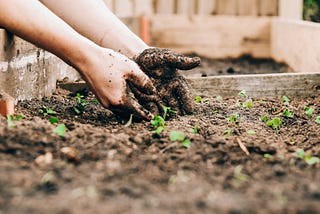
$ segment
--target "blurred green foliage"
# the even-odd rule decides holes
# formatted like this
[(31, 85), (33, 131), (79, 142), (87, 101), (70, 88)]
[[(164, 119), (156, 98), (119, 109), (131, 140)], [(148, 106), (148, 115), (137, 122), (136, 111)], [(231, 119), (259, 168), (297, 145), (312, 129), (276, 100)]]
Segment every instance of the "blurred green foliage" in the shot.
[(316, 22), (320, 22), (320, 0), (304, 0), (303, 14), (303, 18), (306, 20)]

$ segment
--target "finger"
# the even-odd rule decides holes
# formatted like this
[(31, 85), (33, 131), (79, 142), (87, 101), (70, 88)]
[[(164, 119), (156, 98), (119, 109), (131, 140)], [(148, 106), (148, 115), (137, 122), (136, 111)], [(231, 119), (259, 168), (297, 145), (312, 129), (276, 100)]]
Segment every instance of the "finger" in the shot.
[(135, 71), (133, 71), (133, 70), (127, 74), (126, 78), (127, 82), (129, 82), (132, 84), (142, 92), (142, 93), (150, 95), (155, 94), (156, 94), (156, 89), (153, 84), (150, 78), (138, 68), (138, 65)]
[(146, 50), (139, 55), (136, 59), (136, 61), (139, 65), (144, 71), (152, 70), (157, 68), (167, 66), (183, 70), (188, 70), (196, 67), (201, 64), (200, 63), (201, 61), (199, 57), (188, 57), (177, 53), (169, 49), (152, 48)]
[(180, 75), (174, 80), (175, 82), (175, 84), (173, 97), (175, 97), (178, 101), (179, 104), (176, 106), (179, 106), (180, 112), (183, 114), (192, 114), (194, 110), (194, 103), (191, 92), (190, 91), (186, 81), (184, 77)]

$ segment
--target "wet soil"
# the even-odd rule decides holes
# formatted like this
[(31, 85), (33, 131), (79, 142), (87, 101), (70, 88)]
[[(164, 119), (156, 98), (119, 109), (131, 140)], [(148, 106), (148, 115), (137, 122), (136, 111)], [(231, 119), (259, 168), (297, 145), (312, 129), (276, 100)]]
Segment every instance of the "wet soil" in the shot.
[[(165, 122), (166, 130), (156, 135), (150, 122), (133, 123), (129, 125), (95, 102), (94, 97), (90, 94), (81, 99), (88, 101), (79, 114), (73, 109), (77, 105), (77, 98), (69, 95), (67, 91), (59, 90), (53, 97), (44, 99), (20, 102), (16, 107), (16, 113), (23, 116), (22, 121), (14, 121), (15, 127), (8, 126), (6, 118), (0, 118), (0, 213), (320, 213), (320, 163), (311, 164), (307, 162), (308, 156), (320, 157), (320, 125), (315, 122), (316, 116), (320, 115), (320, 96), (301, 98), (290, 97), (291, 101), (287, 106), (279, 99), (253, 99), (253, 108), (239, 107), (239, 103), (247, 99), (239, 96), (202, 98), (201, 102), (196, 104), (195, 114), (188, 116), (173, 116)], [(191, 140), (190, 148), (184, 147), (181, 142), (171, 142), (169, 136), (172, 130), (185, 132), (186, 138)], [(261, 116), (279, 117), (283, 123), (279, 129), (274, 130), (261, 121)], [(51, 116), (57, 117), (60, 124), (65, 124), (67, 128), (66, 134), (63, 138), (52, 131), (58, 126), (49, 122)], [(315, 109), (311, 117), (305, 115), (304, 106), (309, 106)], [(287, 108), (295, 115), (291, 118), (285, 117), (282, 113)], [(57, 113), (50, 116), (43, 113), (47, 107), (53, 110)], [(232, 115), (239, 114), (235, 124), (227, 119)], [(304, 157), (296, 155), (300, 148), (305, 152)], [(198, 127), (198, 133), (191, 133), (190, 129)]]

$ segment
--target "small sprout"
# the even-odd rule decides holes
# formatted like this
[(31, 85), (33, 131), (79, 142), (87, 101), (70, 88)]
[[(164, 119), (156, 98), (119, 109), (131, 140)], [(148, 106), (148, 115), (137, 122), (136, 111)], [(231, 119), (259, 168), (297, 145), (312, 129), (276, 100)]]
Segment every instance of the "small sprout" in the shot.
[(98, 99), (94, 99), (93, 101), (92, 99), (92, 103), (96, 104), (100, 104), (99, 100)]
[(285, 109), (283, 112), (283, 115), (286, 117), (293, 118), (294, 116), (294, 115), (289, 109)]
[(281, 119), (277, 117), (273, 118), (273, 119), (266, 122), (266, 124), (268, 127), (272, 127), (274, 130), (278, 130), (280, 127), (282, 123)]
[(315, 110), (314, 108), (309, 107), (305, 107), (304, 111), (305, 109), (305, 114), (310, 117), (311, 117)]
[(264, 153), (264, 158), (269, 159), (273, 156), (272, 155), (267, 153), (265, 155)]
[(305, 160), (305, 162), (309, 165), (314, 165), (320, 163), (320, 159), (318, 157), (314, 157), (310, 155), (305, 153), (303, 149), (298, 149), (295, 154), (295, 156), (304, 160)]
[(282, 102), (286, 105), (289, 105), (290, 104), (290, 100), (287, 96), (283, 96), (282, 98)]
[(255, 135), (256, 133), (257, 132), (253, 130), (249, 130), (248, 129), (247, 134), (251, 135)]
[(320, 114), (318, 117), (317, 115), (315, 122), (319, 124), (320, 124)]
[(197, 126), (192, 127), (194, 128), (189, 129), (189, 132), (196, 134), (199, 133), (199, 127)]
[(90, 103), (86, 100), (84, 98), (83, 100), (84, 96), (78, 93), (77, 93), (76, 97), (77, 103), (77, 105), (73, 107), (73, 111), (74, 110), (76, 114), (80, 114), (84, 113), (85, 109), (85, 107)]
[(219, 113), (219, 109), (215, 109), (213, 112), (213, 114), (215, 114)]
[(238, 113), (236, 113), (231, 115), (227, 118), (229, 122), (234, 123), (237, 125), (239, 125), (240, 121), (239, 122), (240, 117)]
[(267, 122), (269, 120), (268, 116), (262, 116), (261, 119), (262, 122)]
[(195, 97), (195, 102), (197, 103), (201, 103), (202, 101), (202, 97), (198, 95), (198, 96)]
[(241, 96), (246, 97), (247, 95), (246, 90), (243, 90), (239, 92), (238, 95)]
[(253, 103), (252, 99), (248, 99), (243, 103), (243, 107), (250, 108), (252, 108), (253, 107)]
[(156, 127), (163, 126), (164, 128), (165, 124), (165, 121), (163, 117), (156, 115), (155, 115), (153, 120), (151, 120), (151, 125), (156, 128)]
[(183, 132), (177, 131), (172, 131), (170, 134), (170, 140), (174, 142), (177, 141), (182, 142), (182, 145), (187, 148), (189, 148), (191, 143), (190, 139), (186, 138), (185, 134)]
[(165, 127), (161, 126), (160, 126), (156, 128), (157, 129), (153, 131), (157, 134), (161, 134), (161, 132), (165, 130)]
[(66, 124), (59, 124), (53, 131), (54, 133), (62, 137), (65, 137), (67, 128), (65, 125)]
[(170, 107), (162, 106), (164, 112), (163, 119), (166, 120), (166, 117), (172, 113), (176, 113), (177, 112), (171, 109), (173, 108)]
[(59, 121), (59, 119), (55, 117), (50, 117), (49, 122), (52, 124), (58, 123)]
[(56, 115), (57, 113), (57, 112), (53, 110), (49, 107), (43, 106), (43, 108), (38, 111), (42, 114), (44, 115), (42, 116), (46, 116), (45, 117), (49, 115)]
[(225, 137), (226, 136), (230, 136), (232, 134), (233, 130), (231, 128), (227, 128), (224, 132)]
[(8, 127), (13, 128), (17, 127), (15, 126), (17, 125), (13, 122), (16, 121), (20, 121), (24, 118), (23, 117), (22, 115), (17, 115), (16, 117), (13, 115), (8, 115), (7, 118), (7, 123)]

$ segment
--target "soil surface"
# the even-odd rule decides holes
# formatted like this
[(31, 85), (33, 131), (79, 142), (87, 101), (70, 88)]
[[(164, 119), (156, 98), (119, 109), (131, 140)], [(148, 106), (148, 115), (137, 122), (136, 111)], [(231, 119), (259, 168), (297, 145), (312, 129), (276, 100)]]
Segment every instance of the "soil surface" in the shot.
[[(24, 119), (14, 118), (12, 125), (4, 118), (0, 117), (0, 213), (156, 213), (320, 213), (320, 162), (316, 163), (320, 155), (320, 124), (316, 124), (316, 118), (320, 113), (320, 96), (305, 98), (291, 98), (290, 105), (285, 105), (282, 100), (253, 100), (253, 108), (239, 107), (239, 103), (245, 102), (248, 98), (237, 95), (233, 97), (203, 98), (196, 105), (196, 112), (190, 116), (171, 116), (165, 123), (166, 128), (160, 135), (153, 132), (155, 128), (148, 122), (134, 123), (129, 125), (95, 102), (94, 97), (90, 94), (81, 98), (82, 105), (77, 104), (77, 97), (71, 96), (67, 91), (60, 90), (51, 98), (21, 102), (17, 105), (16, 115), (22, 115)], [(182, 131), (186, 138), (191, 140), (190, 147), (186, 148), (181, 142), (171, 142), (169, 136), (172, 131)], [(65, 136), (60, 136), (53, 131), (58, 126), (49, 122), (50, 117), (57, 117), (60, 124), (65, 124), (67, 128)], [(264, 115), (271, 119), (277, 117), (281, 119), (282, 125), (274, 130), (261, 120)], [(304, 109), (307, 105), (315, 110), (311, 116), (307, 116)], [(287, 109), (293, 113), (294, 117), (285, 117), (282, 112)]]
[[(192, 70), (188, 71), (183, 71), (184, 74), (191, 77), (198, 77), (202, 76), (202, 77), (222, 75), (233, 75), (256, 74), (282, 73), (292, 72), (294, 70), (284, 63), (278, 63), (271, 59), (257, 59), (250, 56), (243, 56), (239, 58), (229, 59), (212, 59), (201, 57), (201, 62), (200, 66)], [(192, 54), (189, 56), (197, 56)]]

